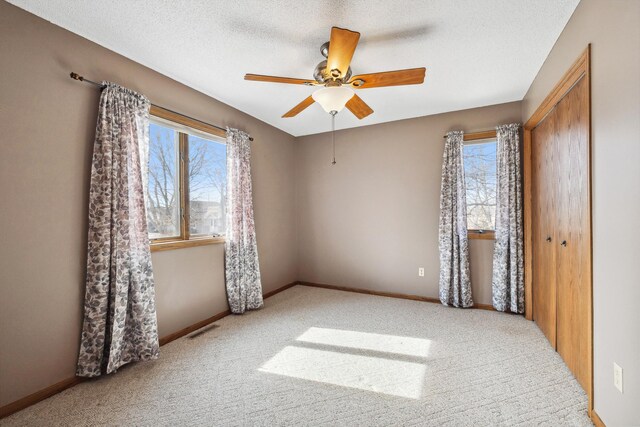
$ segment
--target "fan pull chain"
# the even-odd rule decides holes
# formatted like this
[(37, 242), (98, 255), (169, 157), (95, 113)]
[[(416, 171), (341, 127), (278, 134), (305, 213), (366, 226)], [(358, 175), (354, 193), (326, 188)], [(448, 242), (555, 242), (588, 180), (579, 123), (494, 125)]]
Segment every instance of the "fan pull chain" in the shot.
[(335, 117), (337, 113), (337, 111), (331, 111), (330, 113), (332, 117), (332, 136), (333, 156), (333, 160), (331, 164), (334, 165), (336, 164), (335, 153)]

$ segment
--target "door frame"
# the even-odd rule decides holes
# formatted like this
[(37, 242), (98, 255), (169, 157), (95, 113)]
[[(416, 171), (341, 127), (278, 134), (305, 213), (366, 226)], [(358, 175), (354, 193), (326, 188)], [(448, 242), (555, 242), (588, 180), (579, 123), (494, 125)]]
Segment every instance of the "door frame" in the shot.
[(593, 398), (593, 280), (592, 275), (593, 253), (592, 238), (591, 155), (591, 91), (590, 68), (590, 54), (591, 47), (590, 43), (580, 56), (568, 70), (524, 125), (523, 152), (523, 180), (524, 206), (523, 219), (524, 223), (525, 297), (525, 318), (533, 321), (533, 280), (532, 203), (532, 131), (562, 99), (580, 79), (586, 78), (588, 94), (587, 100), (589, 113), (587, 139), (589, 157), (587, 165), (588, 169), (588, 192), (589, 239), (590, 253), (589, 257), (590, 273), (588, 277), (589, 282), (588, 309), (588, 340), (587, 347), (589, 352), (588, 357), (589, 387), (586, 391), (589, 399), (588, 412), (591, 418), (594, 405)]

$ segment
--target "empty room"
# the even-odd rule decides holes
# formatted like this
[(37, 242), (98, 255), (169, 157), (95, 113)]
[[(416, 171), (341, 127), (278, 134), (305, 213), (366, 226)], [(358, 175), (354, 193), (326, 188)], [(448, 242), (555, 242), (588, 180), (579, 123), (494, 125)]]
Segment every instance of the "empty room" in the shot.
[(296, 0), (85, 0), (0, 0), (0, 426), (640, 426), (640, 227), (640, 0)]

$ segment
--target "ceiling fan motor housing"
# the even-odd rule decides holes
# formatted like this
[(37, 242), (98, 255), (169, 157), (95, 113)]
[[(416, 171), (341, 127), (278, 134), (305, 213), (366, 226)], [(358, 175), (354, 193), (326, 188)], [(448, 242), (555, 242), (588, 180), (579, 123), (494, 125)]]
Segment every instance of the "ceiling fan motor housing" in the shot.
[[(314, 71), (313, 75), (315, 79), (318, 83), (325, 84), (336, 79), (331, 72), (333, 70), (327, 70), (327, 60), (323, 60), (317, 65)], [(345, 76), (340, 80), (344, 83), (348, 81), (352, 74), (351, 67), (349, 67)]]
[[(340, 77), (340, 70), (327, 70), (327, 60), (322, 60), (316, 67), (314, 71), (313, 75), (315, 79), (318, 83), (326, 84), (330, 81), (337, 81)], [(330, 44), (329, 40), (321, 46), (320, 51), (322, 55), (326, 58), (328, 58)], [(341, 83), (346, 83), (352, 75), (351, 67), (349, 67), (346, 73), (340, 80)]]

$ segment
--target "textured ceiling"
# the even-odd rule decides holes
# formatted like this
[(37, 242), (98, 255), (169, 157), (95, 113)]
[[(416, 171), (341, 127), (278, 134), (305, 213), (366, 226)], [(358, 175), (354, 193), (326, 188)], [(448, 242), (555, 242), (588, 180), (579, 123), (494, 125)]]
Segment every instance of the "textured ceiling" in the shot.
[[(315, 65), (323, 59), (318, 48), (328, 39), (331, 25), (361, 32), (361, 40), (352, 62), (353, 74), (385, 71), (425, 66), (427, 73), (424, 85), (360, 90), (358, 94), (374, 109), (373, 115), (359, 121), (345, 109), (336, 117), (336, 128), (341, 129), (507, 102), (521, 100), (580, 0), (384, 0), (322, 1), (238, 0), (232, 1), (172, 0), (9, 0), (13, 4), (211, 96), (296, 136), (324, 132), (330, 129), (330, 116), (316, 103), (294, 118), (284, 119), (280, 116), (313, 92), (311, 87), (243, 81), (245, 73), (311, 78)], [(100, 80), (100, 75), (87, 78)]]

